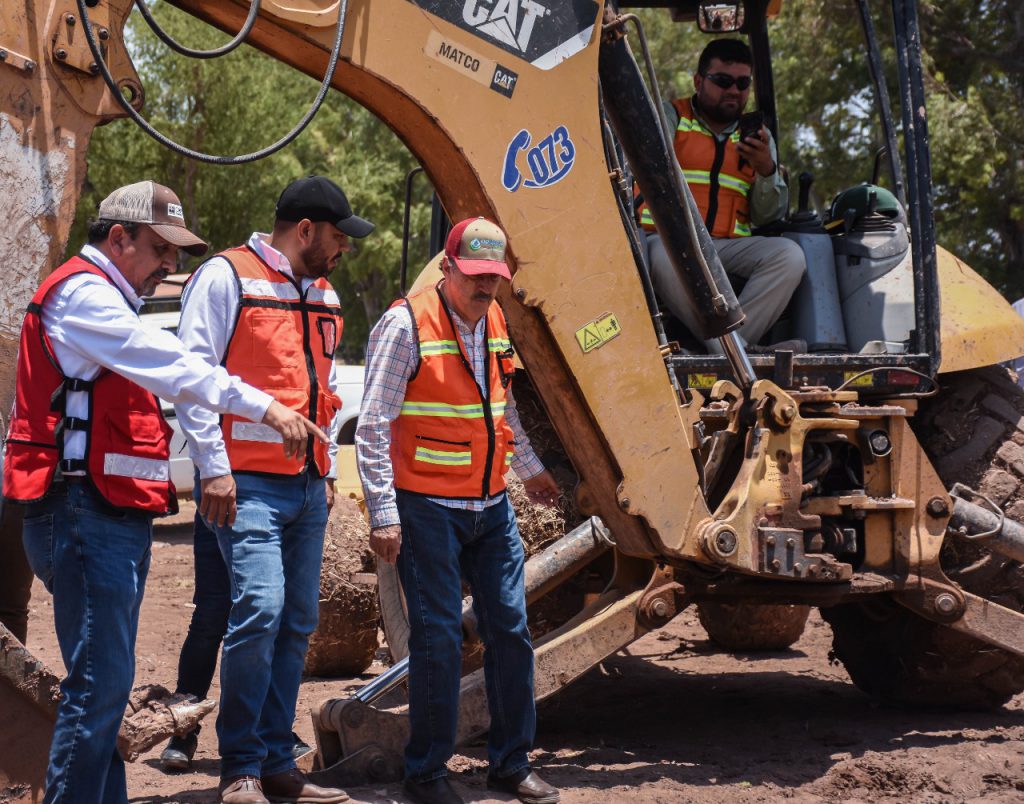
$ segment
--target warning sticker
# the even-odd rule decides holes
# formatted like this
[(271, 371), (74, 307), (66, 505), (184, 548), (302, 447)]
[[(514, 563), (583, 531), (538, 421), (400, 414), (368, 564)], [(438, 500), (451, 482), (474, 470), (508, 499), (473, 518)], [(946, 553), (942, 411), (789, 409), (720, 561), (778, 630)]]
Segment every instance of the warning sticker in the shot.
[(688, 387), (698, 389), (711, 389), (718, 379), (717, 374), (699, 373), (689, 373), (687, 376), (687, 383)]
[(846, 371), (844, 374), (844, 380), (848, 383), (848, 387), (872, 387), (874, 383), (874, 376), (871, 372), (858, 377), (859, 371)]
[(621, 331), (619, 324), (614, 314), (606, 313), (576, 331), (575, 335), (582, 352), (587, 353), (602, 346), (619, 335)]

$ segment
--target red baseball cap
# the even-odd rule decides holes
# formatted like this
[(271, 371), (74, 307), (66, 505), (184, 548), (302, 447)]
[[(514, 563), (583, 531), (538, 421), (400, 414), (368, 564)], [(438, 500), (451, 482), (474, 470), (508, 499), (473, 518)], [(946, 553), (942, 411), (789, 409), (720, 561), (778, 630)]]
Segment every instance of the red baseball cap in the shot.
[(445, 255), (464, 275), (496, 274), (511, 280), (511, 274), (505, 259), (507, 239), (500, 227), (482, 217), (464, 219), (452, 229), (446, 240)]

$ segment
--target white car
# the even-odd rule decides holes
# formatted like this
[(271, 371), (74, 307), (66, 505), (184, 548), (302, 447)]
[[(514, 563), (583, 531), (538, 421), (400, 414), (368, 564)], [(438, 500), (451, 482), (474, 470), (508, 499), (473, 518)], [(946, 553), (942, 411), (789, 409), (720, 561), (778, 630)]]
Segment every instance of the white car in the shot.
[[(336, 363), (336, 372), (342, 406), (336, 437), (339, 445), (353, 445), (356, 426), (363, 392), (364, 366)], [(189, 456), (187, 444), (182, 434), (172, 404), (161, 400), (162, 410), (173, 432), (170, 448), (171, 477), (179, 496), (190, 496), (194, 485), (194, 468)], [(176, 332), (180, 315), (180, 297), (158, 297), (147, 300), (147, 304), (142, 308), (140, 317), (143, 323), (151, 327)]]

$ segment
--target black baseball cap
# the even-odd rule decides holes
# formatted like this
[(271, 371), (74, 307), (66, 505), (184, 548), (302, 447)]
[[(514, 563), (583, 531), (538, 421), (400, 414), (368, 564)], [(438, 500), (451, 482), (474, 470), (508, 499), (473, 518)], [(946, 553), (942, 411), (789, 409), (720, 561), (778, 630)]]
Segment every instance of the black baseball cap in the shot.
[(355, 215), (343, 191), (335, 183), (323, 176), (309, 176), (294, 181), (285, 188), (278, 200), (276, 208), (276, 219), (296, 222), (306, 219), (315, 222), (329, 222), (346, 235), (357, 238), (365, 237), (375, 229), (374, 224)]

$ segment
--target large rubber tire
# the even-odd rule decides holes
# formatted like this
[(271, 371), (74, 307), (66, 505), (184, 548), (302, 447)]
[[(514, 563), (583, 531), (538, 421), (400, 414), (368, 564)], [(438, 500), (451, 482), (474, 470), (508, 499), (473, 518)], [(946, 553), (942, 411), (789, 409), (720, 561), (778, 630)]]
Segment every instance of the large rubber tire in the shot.
[[(871, 696), (890, 703), (957, 708), (995, 708), (1024, 690), (1024, 659), (943, 626), (927, 621), (892, 601), (876, 601), (869, 604), (849, 604), (821, 610), (823, 617), (833, 626), (833, 656), (842, 661), (855, 684)], [(924, 402), (911, 424), (947, 489), (955, 482), (965, 483), (1001, 505), (1009, 518), (1024, 520), (1024, 392), (1005, 369), (997, 366), (941, 376), (942, 393)], [(944, 572), (964, 589), (1018, 611), (1024, 610), (1024, 569), (1021, 565), (966, 541), (948, 536), (940, 556)]]
[(700, 622), (712, 641), (727, 650), (743, 652), (764, 652), (785, 650), (800, 639), (810, 612), (810, 606), (781, 604), (761, 604), (741, 602), (702, 601), (696, 606)]

